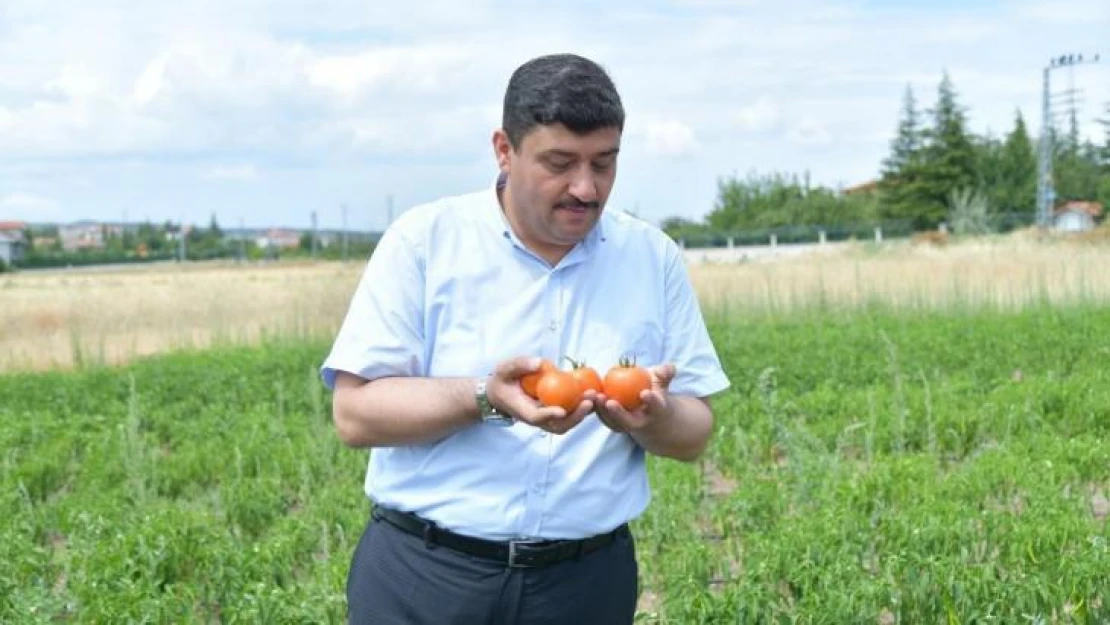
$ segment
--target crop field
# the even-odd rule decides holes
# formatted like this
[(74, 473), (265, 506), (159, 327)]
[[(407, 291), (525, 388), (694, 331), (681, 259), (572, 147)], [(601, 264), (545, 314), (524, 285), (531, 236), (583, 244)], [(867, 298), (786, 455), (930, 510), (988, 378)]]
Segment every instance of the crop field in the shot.
[[(640, 623), (1110, 623), (1110, 335), (1110, 248), (1008, 242), (943, 248), (867, 249), (782, 261), (690, 267), (733, 388), (715, 401), (717, 424), (711, 449), (698, 464), (651, 460), (652, 506), (634, 525), (641, 568)], [(329, 398), (315, 374), (361, 267), (355, 264), (270, 268), (155, 269), (114, 273), (24, 274), (0, 280), (0, 515), (0, 622), (342, 623), (347, 565), (369, 511), (361, 489), (366, 453), (342, 447), (331, 429)]]

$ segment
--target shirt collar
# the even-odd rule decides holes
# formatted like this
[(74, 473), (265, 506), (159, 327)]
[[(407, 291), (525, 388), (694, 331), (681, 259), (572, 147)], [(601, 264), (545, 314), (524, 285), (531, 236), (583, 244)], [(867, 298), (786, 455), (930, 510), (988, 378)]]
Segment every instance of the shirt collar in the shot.
[[(506, 185), (507, 175), (503, 172), (499, 172), (487, 195), (489, 199), (486, 208), (482, 211), (489, 221), (502, 237), (522, 249), (527, 249), (512, 230), (511, 226), (503, 210), (497, 194)], [(571, 250), (566, 258), (569, 259), (578, 255), (582, 252), (589, 254), (594, 253), (600, 244), (607, 240), (604, 226), (605, 220), (603, 211), (602, 216), (580, 244)]]

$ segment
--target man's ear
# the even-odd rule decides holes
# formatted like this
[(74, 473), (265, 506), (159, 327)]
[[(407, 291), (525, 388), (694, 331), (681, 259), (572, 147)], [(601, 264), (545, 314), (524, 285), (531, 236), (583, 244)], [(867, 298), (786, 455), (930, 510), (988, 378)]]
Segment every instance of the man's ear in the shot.
[(492, 142), (495, 157), (499, 170), (504, 173), (508, 173), (510, 167), (512, 147), (506, 132), (502, 129), (498, 129), (493, 133)]

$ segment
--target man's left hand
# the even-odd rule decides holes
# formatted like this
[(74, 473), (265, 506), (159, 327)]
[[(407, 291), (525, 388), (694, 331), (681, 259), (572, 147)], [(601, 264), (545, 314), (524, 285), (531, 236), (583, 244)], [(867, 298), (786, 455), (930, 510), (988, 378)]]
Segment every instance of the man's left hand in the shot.
[(596, 413), (601, 421), (614, 432), (623, 433), (635, 433), (669, 417), (672, 411), (668, 400), (668, 387), (677, 372), (673, 364), (665, 364), (648, 368), (652, 381), (651, 389), (642, 391), (640, 397), (642, 403), (636, 410), (628, 411), (617, 401), (606, 396), (602, 393), (597, 393), (594, 398), (594, 402)]

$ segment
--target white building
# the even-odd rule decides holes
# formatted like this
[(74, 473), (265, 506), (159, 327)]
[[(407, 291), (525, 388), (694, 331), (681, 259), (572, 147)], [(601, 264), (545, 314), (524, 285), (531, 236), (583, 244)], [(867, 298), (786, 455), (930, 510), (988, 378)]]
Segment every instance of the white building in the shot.
[(25, 247), (22, 237), (18, 237), (8, 232), (0, 231), (0, 264), (10, 267), (20, 262), (24, 259)]
[(1056, 208), (1053, 217), (1053, 227), (1057, 230), (1067, 232), (1081, 232), (1093, 229), (1096, 224), (1096, 219), (1102, 215), (1102, 206), (1099, 202), (1079, 201), (1069, 201)]

